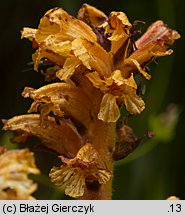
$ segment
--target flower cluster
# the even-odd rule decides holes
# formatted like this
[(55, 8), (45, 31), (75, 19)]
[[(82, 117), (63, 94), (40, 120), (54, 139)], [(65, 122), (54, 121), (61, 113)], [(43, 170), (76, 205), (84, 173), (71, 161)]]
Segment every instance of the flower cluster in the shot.
[(30, 195), (37, 190), (37, 184), (33, 183), (32, 180), (28, 179), (27, 175), (30, 174), (39, 174), (40, 172), (36, 166), (35, 167), (35, 163), (33, 155), (28, 149), (18, 150), (7, 150), (3, 147), (1, 147), (0, 150), (0, 199), (12, 199), (16, 200), (18, 199), (20, 200), (35, 199)]
[(135, 50), (131, 41), (132, 33), (132, 26), (124, 12), (111, 12), (108, 18), (105, 14), (91, 6), (84, 4), (78, 13), (77, 20), (71, 16), (61, 8), (55, 8), (47, 12), (41, 20), (38, 29), (24, 28), (21, 36), (30, 39), (33, 43), (34, 47), (38, 48), (33, 56), (34, 65), (34, 69), (37, 70), (41, 59), (46, 58), (53, 64), (59, 66), (56, 68), (56, 77), (63, 81), (68, 81), (75, 73), (82, 64), (86, 69), (86, 75), (95, 87), (101, 90), (104, 95), (99, 109), (98, 118), (105, 122), (116, 122), (120, 115), (119, 108), (123, 103), (129, 112), (135, 115), (140, 113), (144, 110), (145, 106), (144, 102), (140, 96), (136, 94), (137, 86), (134, 77), (138, 72), (148, 80), (151, 76), (145, 70), (145, 65), (155, 57), (172, 54), (172, 50), (167, 50), (167, 45), (172, 44), (174, 40), (179, 38), (179, 34), (175, 31), (168, 28), (162, 21), (158, 21), (151, 26), (148, 30), (136, 43)]
[[(4, 130), (13, 130), (19, 132), (18, 136), (14, 140), (19, 142), (32, 135), (38, 137), (46, 148), (57, 154), (63, 163), (60, 167), (55, 167), (51, 170), (50, 175), (52, 182), (59, 186), (65, 186), (65, 190), (66, 194), (75, 198), (83, 196), (86, 190), (86, 185), (90, 182), (98, 182), (99, 185), (104, 185), (111, 181), (112, 175), (112, 163), (115, 146), (116, 123), (120, 117), (120, 107), (125, 106), (127, 111), (132, 115), (140, 114), (145, 109), (145, 104), (142, 98), (138, 93), (138, 85), (136, 81), (136, 76), (140, 75), (148, 80), (152, 77), (147, 71), (147, 66), (154, 58), (171, 54), (173, 50), (168, 50), (168, 46), (181, 36), (174, 30), (169, 29), (162, 21), (158, 21), (152, 24), (143, 36), (133, 43), (134, 27), (129, 21), (125, 13), (121, 12), (112, 12), (107, 16), (99, 10), (85, 3), (78, 13), (77, 18), (70, 16), (67, 12), (60, 8), (55, 8), (48, 11), (40, 21), (38, 29), (24, 28), (22, 32), (22, 38), (28, 38), (36, 50), (32, 57), (34, 65), (34, 68), (37, 72), (42, 64), (48, 64), (45, 74), (48, 80), (57, 81), (37, 89), (26, 87), (21, 95), (26, 98), (32, 98), (33, 102), (28, 112), (29, 114), (14, 117), (5, 123)], [(131, 143), (135, 145), (137, 140), (132, 131), (127, 133), (132, 135)], [(130, 131), (129, 127), (124, 127), (127, 129)]]

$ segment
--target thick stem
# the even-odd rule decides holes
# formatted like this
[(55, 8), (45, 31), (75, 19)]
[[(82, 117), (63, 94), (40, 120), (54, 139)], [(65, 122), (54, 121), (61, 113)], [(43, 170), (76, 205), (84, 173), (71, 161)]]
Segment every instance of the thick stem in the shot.
[[(115, 146), (116, 136), (116, 123), (106, 123), (102, 121), (98, 120), (98, 118), (97, 117), (100, 109), (100, 105), (102, 100), (103, 94), (99, 89), (96, 89), (84, 74), (86, 74), (86, 68), (82, 67), (83, 68), (78, 68), (78, 72), (74, 78), (73, 76), (73, 81), (80, 87), (84, 90), (85, 94), (91, 99), (92, 105), (94, 111), (91, 124), (88, 128), (87, 133), (85, 137), (95, 148), (98, 152), (102, 160), (103, 161), (104, 161), (106, 166), (109, 171), (113, 174), (113, 161), (112, 157)], [(87, 187), (84, 194), (80, 199), (91, 200), (107, 200), (112, 198), (112, 179), (104, 185), (95, 184), (93, 185), (87, 185)]]

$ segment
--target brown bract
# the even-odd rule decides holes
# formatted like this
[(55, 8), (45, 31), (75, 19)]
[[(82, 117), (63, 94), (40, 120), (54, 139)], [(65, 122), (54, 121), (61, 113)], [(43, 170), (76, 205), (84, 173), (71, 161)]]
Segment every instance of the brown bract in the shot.
[(21, 200), (30, 199), (35, 199), (30, 195), (37, 190), (37, 184), (33, 183), (33, 181), (28, 178), (28, 174), (39, 174), (40, 172), (36, 166), (35, 165), (34, 157), (32, 153), (27, 149), (22, 149), (24, 150), (8, 150), (10, 151), (5, 150), (0, 156), (0, 199), (17, 199)]

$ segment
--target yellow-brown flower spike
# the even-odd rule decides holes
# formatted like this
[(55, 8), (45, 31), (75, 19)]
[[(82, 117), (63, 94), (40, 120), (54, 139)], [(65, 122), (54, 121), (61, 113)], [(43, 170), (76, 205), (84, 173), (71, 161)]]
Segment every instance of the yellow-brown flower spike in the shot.
[[(22, 36), (34, 41), (38, 44), (38, 48), (33, 57), (35, 68), (37, 71), (39, 63), (42, 58), (46, 58), (53, 63), (60, 67), (55, 75), (60, 79), (66, 81), (71, 78), (80, 65), (86, 66), (87, 75), (97, 89), (98, 81), (107, 84), (107, 80), (113, 79), (115, 72), (119, 71), (119, 84), (114, 82), (108, 85), (106, 93), (103, 88), (99, 88), (106, 94), (107, 93), (112, 94), (111, 99), (106, 95), (103, 99), (99, 112), (98, 118), (105, 122), (116, 122), (119, 117), (119, 112), (116, 106), (120, 106), (122, 102), (130, 113), (134, 115), (138, 114), (144, 110), (145, 106), (144, 101), (136, 94), (137, 84), (134, 88), (128, 85), (125, 85), (126, 79), (135, 78), (131, 77), (138, 72), (147, 79), (151, 77), (145, 70), (145, 65), (153, 58), (159, 56), (167, 55), (171, 54), (171, 50), (167, 50), (168, 44), (171, 44), (180, 37), (177, 32), (166, 27), (162, 21), (158, 21), (152, 25), (144, 35), (136, 42), (137, 50), (131, 52), (129, 47), (132, 46), (130, 38), (132, 26), (124, 12), (112, 12), (107, 18), (105, 14), (89, 5), (85, 4), (79, 11), (78, 16), (80, 20), (73, 18), (63, 10), (59, 8), (55, 8), (47, 12), (41, 20), (38, 30), (27, 28), (23, 29)], [(110, 42), (110, 47), (108, 51), (101, 45)], [(96, 77), (92, 77), (96, 72)], [(121, 84), (120, 80), (125, 80)], [(102, 30), (97, 33), (98, 29)], [(112, 102), (112, 106), (108, 105)]]
[[(25, 141), (26, 137), (34, 135), (39, 138), (43, 146), (59, 155), (64, 164), (60, 167), (54, 167), (50, 173), (51, 180), (56, 184), (65, 187), (65, 193), (70, 196), (82, 199), (111, 199), (112, 191), (112, 179), (114, 154), (117, 150), (119, 129), (116, 124), (121, 115), (120, 108), (125, 106), (126, 110), (124, 115), (139, 115), (145, 108), (145, 103), (138, 90), (136, 75), (150, 81), (151, 75), (147, 72), (146, 67), (154, 58), (171, 54), (172, 50), (167, 48), (180, 36), (176, 31), (169, 28), (161, 21), (154, 22), (142, 37), (133, 44), (133, 37), (134, 27), (124, 12), (112, 12), (107, 16), (101, 11), (85, 3), (78, 13), (76, 19), (60, 8), (54, 8), (46, 12), (40, 21), (38, 29), (24, 28), (21, 37), (29, 39), (36, 50), (32, 57), (35, 71), (39, 71), (40, 66), (49, 64), (45, 75), (47, 80), (56, 82), (34, 89), (27, 86), (21, 95), (26, 98), (31, 98), (33, 102), (27, 114), (18, 116), (6, 121), (3, 130), (15, 130), (18, 134), (14, 141)], [(124, 138), (133, 151), (139, 143), (131, 128), (125, 126), (126, 132)], [(92, 189), (91, 187), (96, 182), (99, 186)], [(117, 158), (122, 158), (120, 153)], [(122, 155), (128, 155), (128, 151)]]
[(58, 186), (64, 186), (66, 195), (68, 195), (74, 198), (77, 198), (83, 196), (85, 190), (86, 184), (86, 183), (90, 182), (97, 181), (101, 184), (106, 184), (110, 179), (112, 175), (111, 175), (110, 171), (107, 170), (98, 153), (93, 147), (91, 144), (85, 144), (79, 151), (76, 156), (75, 158), (71, 159), (66, 158), (62, 156), (60, 156), (61, 160), (65, 164), (60, 167), (53, 167), (51, 170), (50, 175), (51, 181), (55, 183)]
[(39, 174), (40, 172), (36, 166), (35, 167), (35, 163), (33, 155), (28, 149), (25, 149), (21, 150), (5, 150), (0, 156), (0, 199), (17, 199), (21, 200), (26, 199), (35, 199), (30, 195), (37, 190), (37, 184), (33, 183), (32, 180), (28, 179), (28, 174)]

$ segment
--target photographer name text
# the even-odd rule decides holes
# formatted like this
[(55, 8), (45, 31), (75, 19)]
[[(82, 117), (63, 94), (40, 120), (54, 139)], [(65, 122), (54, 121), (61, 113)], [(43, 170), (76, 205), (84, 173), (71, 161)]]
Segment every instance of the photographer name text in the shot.
[(60, 203), (55, 203), (51, 205), (48, 204), (44, 205), (40, 205), (38, 204), (32, 205), (24, 203), (20, 203), (18, 206), (16, 203), (16, 205), (12, 203), (13, 204), (7, 204), (7, 203), (3, 205), (3, 213), (7, 215), (7, 214), (24, 213), (43, 213), (47, 214), (52, 213), (81, 213), (85, 215), (90, 214), (88, 213), (93, 213), (95, 212), (95, 208), (94, 205), (91, 204), (87, 205), (64, 205)]

